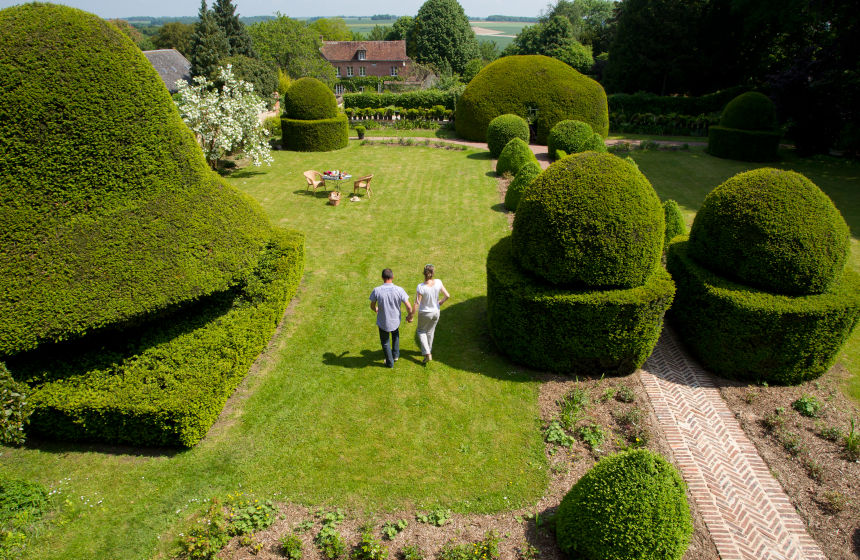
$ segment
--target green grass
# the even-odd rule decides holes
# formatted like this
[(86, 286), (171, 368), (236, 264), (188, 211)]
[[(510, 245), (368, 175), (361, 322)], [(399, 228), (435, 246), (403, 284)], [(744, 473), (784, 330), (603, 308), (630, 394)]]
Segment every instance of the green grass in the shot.
[(669, 136), (638, 134), (628, 133), (610, 132), (610, 134), (607, 138), (607, 140), (645, 140), (668, 141), (684, 143), (707, 143), (707, 136)]
[[(427, 129), (418, 129), (406, 130), (391, 128), (378, 128), (366, 130), (365, 134), (366, 138), (379, 137), (428, 138), (457, 139), (456, 131), (447, 128)], [(350, 137), (358, 137), (354, 127), (351, 127), (349, 131)]]
[[(768, 164), (756, 164), (716, 158), (705, 153), (704, 148), (695, 147), (687, 151), (631, 151), (630, 154), (651, 182), (662, 199), (670, 198), (677, 201), (685, 217), (688, 228), (708, 192), (731, 176), (743, 171), (768, 166), (794, 170), (807, 176), (829, 195), (849, 225), (852, 237), (849, 265), (860, 272), (860, 162), (822, 156), (814, 158), (798, 158), (785, 151), (781, 161)], [(838, 358), (852, 374), (843, 388), (847, 394), (860, 404), (860, 328), (856, 328)]]
[[(229, 181), (260, 201), (273, 221), (307, 232), (307, 267), (303, 284), (274, 343), (214, 428), (196, 448), (181, 453), (47, 442), (21, 449), (1, 448), (3, 472), (61, 489), (62, 522), (51, 525), (29, 546), (29, 558), (148, 558), (168, 550), (173, 536), (185, 527), (184, 520), (203, 499), (241, 489), (275, 500), (376, 511), (443, 506), (462, 512), (491, 512), (533, 505), (546, 489), (547, 467), (538, 426), (537, 383), (497, 355), (485, 329), (485, 260), (489, 247), (508, 232), (487, 152), (443, 150), (423, 147), (361, 146), (353, 141), (347, 149), (328, 153), (274, 153), (274, 166), (236, 172)], [(400, 360), (392, 371), (382, 366), (382, 354), (368, 296), (384, 266), (393, 268), (396, 282), (413, 294), (425, 263), (433, 263), (454, 299), (444, 308), (436, 336), (433, 364), (422, 368), (413, 324), (402, 327)], [(324, 193), (306, 194), (301, 172), (310, 169), (345, 169), (356, 175), (374, 172), (373, 197), (329, 207)]]

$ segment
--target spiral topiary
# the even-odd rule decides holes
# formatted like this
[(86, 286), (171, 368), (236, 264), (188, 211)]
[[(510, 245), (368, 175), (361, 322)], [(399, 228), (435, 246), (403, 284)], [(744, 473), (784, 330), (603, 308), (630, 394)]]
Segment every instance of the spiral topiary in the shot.
[(738, 96), (728, 103), (724, 109), (719, 125), (709, 127), (708, 151), (714, 156), (745, 161), (766, 161), (776, 159), (780, 137), (780, 133), (775, 130), (777, 123), (775, 105), (769, 98), (758, 92), (748, 92)]
[(516, 137), (509, 141), (502, 150), (499, 156), (496, 167), (496, 174), (501, 175), (507, 172), (516, 175), (525, 164), (529, 162), (537, 162), (537, 158), (527, 143), (520, 138)]
[(502, 150), (512, 138), (517, 137), (528, 143), (530, 135), (528, 124), (522, 117), (514, 114), (505, 114), (497, 117), (492, 120), (488, 126), (487, 133), (487, 142), (490, 153), (493, 158), (498, 158)]
[(519, 55), (500, 58), (484, 67), (467, 86), (456, 105), (455, 124), (458, 135), (469, 140), (486, 141), (487, 126), (497, 116), (512, 113), (526, 118), (536, 126), (536, 142), (546, 143), (551, 128), (561, 120), (574, 119), (588, 123), (594, 131), (604, 137), (608, 135), (608, 106), (605, 92), (599, 83), (581, 74), (563, 62), (543, 55)]
[(516, 211), (522, 195), (526, 189), (537, 177), (542, 171), (539, 163), (530, 161), (524, 164), (509, 185), (506, 192), (504, 204), (510, 211)]
[(576, 555), (586, 560), (680, 560), (688, 547), (693, 530), (692, 521), (685, 493), (685, 485), (676, 469), (660, 456), (646, 449), (639, 449), (609, 456), (602, 459), (575, 484), (561, 502), (556, 519), (556, 536), (560, 549), (568, 555)]
[(595, 134), (589, 125), (581, 121), (573, 120), (564, 120), (556, 124), (550, 131), (547, 142), (548, 152), (553, 159), (560, 159), (557, 155), (557, 150), (562, 150), (568, 155), (586, 151), (593, 144), (592, 137)]
[(335, 96), (328, 86), (316, 78), (305, 77), (294, 81), (286, 93), (283, 100), (284, 116), (291, 119), (308, 120), (317, 120), (333, 118), (337, 116), (337, 102)]
[(663, 202), (664, 213), (666, 225), (664, 240), (664, 250), (672, 239), (677, 236), (687, 234), (686, 224), (680, 209), (676, 201), (670, 199)]
[(662, 252), (665, 222), (662, 206), (652, 186), (640, 171), (614, 155), (591, 152), (583, 152), (555, 162), (535, 180), (519, 203), (513, 227), (513, 253), (521, 266), (549, 282), (560, 286), (598, 288), (628, 288), (642, 285), (659, 265)]
[(832, 202), (814, 183), (800, 173), (770, 168), (762, 168), (735, 175), (709, 193), (696, 216), (690, 232), (689, 253), (697, 262), (714, 272), (748, 285), (776, 293), (791, 295), (822, 293), (828, 290), (842, 273), (849, 250), (850, 234), (848, 226)]

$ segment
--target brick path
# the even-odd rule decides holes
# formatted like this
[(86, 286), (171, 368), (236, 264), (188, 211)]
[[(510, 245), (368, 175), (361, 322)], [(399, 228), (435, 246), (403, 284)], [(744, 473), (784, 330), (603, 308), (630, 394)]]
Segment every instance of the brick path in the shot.
[(770, 473), (768, 468), (726, 404), (712, 378), (684, 353), (674, 333), (666, 327), (654, 352), (643, 367), (642, 380), (677, 463), (711, 535), (722, 560), (824, 560), (825, 556), (806, 531), (804, 523), (795, 511), (783, 489)]

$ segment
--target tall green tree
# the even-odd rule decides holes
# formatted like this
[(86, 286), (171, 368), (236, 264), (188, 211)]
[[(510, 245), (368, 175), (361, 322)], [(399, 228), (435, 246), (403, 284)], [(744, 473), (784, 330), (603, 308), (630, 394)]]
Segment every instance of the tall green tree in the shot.
[(565, 15), (555, 15), (535, 25), (524, 28), (511, 44), (506, 48), (503, 54), (508, 55), (516, 54), (523, 55), (539, 54), (552, 57), (564, 62), (583, 73), (589, 73), (594, 62), (591, 47), (583, 45), (576, 40), (574, 26)]
[(414, 32), (414, 18), (410, 16), (401, 16), (393, 24), (390, 31), (386, 34), (385, 39), (389, 41), (398, 40), (405, 40), (407, 56), (415, 58), (413, 30)]
[(231, 0), (215, 0), (212, 11), (217, 24), (224, 32), (228, 40), (230, 47), (230, 55), (235, 56), (245, 56), (253, 58), (257, 56), (253, 48), (251, 39), (244, 25), (235, 12), (236, 8), (233, 4)]
[(193, 24), (187, 24), (179, 22), (168, 22), (160, 27), (153, 39), (155, 47), (161, 49), (175, 49), (187, 57), (190, 56), (190, 53), (194, 28)]
[(393, 31), (393, 27), (389, 26), (375, 25), (368, 34), (367, 39), (371, 41), (379, 41), (386, 40), (386, 36)]
[(190, 53), (191, 72), (194, 77), (201, 76), (208, 78), (214, 75), (218, 70), (220, 61), (230, 55), (230, 46), (226, 34), (218, 25), (212, 12), (207, 6), (206, 0), (201, 0), (201, 5), (198, 14), (198, 20), (195, 24), (192, 39)]
[(325, 41), (348, 41), (353, 40), (353, 34), (349, 29), (344, 19), (340, 18), (319, 18), (310, 23), (308, 27), (318, 33)]
[(478, 57), (480, 53), (478, 42), (461, 5), (455, 0), (427, 0), (420, 8), (414, 22), (413, 37), (414, 58), (419, 62), (433, 64), (440, 68), (450, 67), (454, 72), (462, 73), (468, 61)]
[(281, 69), (293, 79), (310, 76), (330, 84), (335, 78), (335, 72), (332, 66), (322, 58), (319, 50), (322, 44), (317, 33), (301, 22), (279, 13), (275, 19), (257, 23), (247, 28), (261, 60), (274, 64)]

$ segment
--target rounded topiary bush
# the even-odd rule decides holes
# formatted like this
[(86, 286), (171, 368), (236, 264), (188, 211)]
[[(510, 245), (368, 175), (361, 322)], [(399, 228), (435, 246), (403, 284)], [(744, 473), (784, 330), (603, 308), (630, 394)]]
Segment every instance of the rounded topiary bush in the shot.
[(284, 96), (283, 103), (284, 112), (283, 116), (290, 119), (311, 120), (331, 119), (337, 116), (337, 102), (334, 94), (329, 87), (319, 80), (311, 77), (305, 77), (294, 81)]
[(502, 175), (507, 172), (516, 175), (522, 167), (524, 165), (529, 162), (537, 162), (536, 157), (527, 143), (518, 136), (509, 141), (502, 150), (498, 158), (496, 169), (497, 175)]
[(241, 284), (256, 264), (272, 230), (258, 202), (236, 190), (209, 169), (193, 134), (185, 124), (157, 72), (133, 42), (115, 27), (94, 15), (61, 5), (30, 3), (0, 11), (0, 130), (2, 193), (0, 197), (0, 326), (0, 357), (32, 349), (43, 342), (68, 340), (107, 326), (121, 326)]
[(502, 150), (507, 144), (511, 140), (516, 137), (528, 143), (530, 135), (528, 124), (522, 117), (514, 114), (505, 114), (497, 117), (492, 120), (488, 126), (486, 137), (489, 151), (493, 158), (498, 158)]
[(691, 518), (685, 492), (685, 485), (676, 469), (660, 456), (646, 449), (639, 449), (604, 457), (576, 483), (560, 503), (556, 519), (556, 534), (559, 548), (568, 555), (576, 555), (586, 560), (680, 560), (688, 547), (693, 530)]
[(514, 361), (529, 367), (568, 374), (587, 375), (628, 375), (642, 365), (653, 350), (661, 333), (664, 314), (673, 301), (674, 283), (663, 267), (658, 267), (641, 285), (626, 289), (595, 290), (591, 289), (571, 290), (552, 285), (522, 270), (511, 252), (511, 237), (505, 237), (490, 250), (487, 260), (487, 315), (489, 331), (498, 348)]
[(509, 185), (506, 192), (504, 203), (507, 208), (512, 211), (516, 211), (522, 195), (526, 189), (537, 177), (542, 171), (540, 165), (537, 161), (531, 162), (531, 161), (524, 164)]
[(826, 292), (842, 273), (849, 250), (849, 228), (831, 200), (815, 184), (799, 173), (770, 168), (764, 168), (736, 174), (708, 194), (691, 227), (689, 249), (690, 255), (709, 270), (748, 285), (777, 293), (796, 295)]
[(568, 155), (586, 151), (593, 144), (592, 137), (595, 134), (592, 129), (588, 124), (581, 121), (573, 120), (564, 120), (556, 124), (550, 131), (547, 142), (548, 152), (553, 159), (559, 159), (556, 154), (556, 150), (562, 150)]
[(550, 282), (561, 286), (603, 288), (627, 288), (642, 285), (660, 264), (665, 227), (664, 214), (660, 201), (651, 185), (640, 171), (616, 156), (604, 153), (584, 152), (556, 161), (534, 181), (520, 201), (513, 227), (513, 253), (521, 266)]
[(686, 235), (687, 231), (685, 222), (679, 206), (676, 201), (670, 199), (663, 202), (664, 214), (666, 225), (664, 240), (664, 249), (668, 246), (669, 242), (675, 237), (681, 235)]
[(771, 293), (733, 282), (707, 269), (692, 258), (691, 245), (683, 237), (670, 244), (667, 254), (667, 267), (677, 285), (677, 296), (669, 314), (686, 346), (703, 365), (716, 374), (745, 381), (778, 384), (799, 384), (819, 376), (829, 369), (860, 318), (860, 276), (847, 268), (825, 293), (790, 297)]
[(594, 132), (586, 146), (586, 151), (594, 151), (604, 153), (608, 151), (602, 136)]
[(311, 152), (321, 152), (337, 150), (346, 147), (349, 141), (349, 121), (345, 114), (340, 114), (333, 118), (316, 120), (306, 120), (282, 118), (282, 145), (285, 150)]
[(588, 123), (593, 130), (604, 137), (608, 135), (608, 106), (605, 92), (599, 83), (581, 74), (563, 62), (543, 55), (521, 55), (503, 57), (487, 65), (470, 81), (456, 105), (455, 128), (461, 137), (476, 141), (486, 141), (487, 126), (497, 116), (512, 113), (526, 118), (536, 126), (536, 142), (546, 143), (551, 128), (561, 120), (574, 119)]
[(758, 92), (748, 92), (738, 96), (728, 103), (724, 109), (719, 125), (709, 126), (708, 152), (718, 157), (748, 161), (767, 161), (776, 159), (781, 134), (775, 130), (777, 124), (775, 106), (769, 98)]

